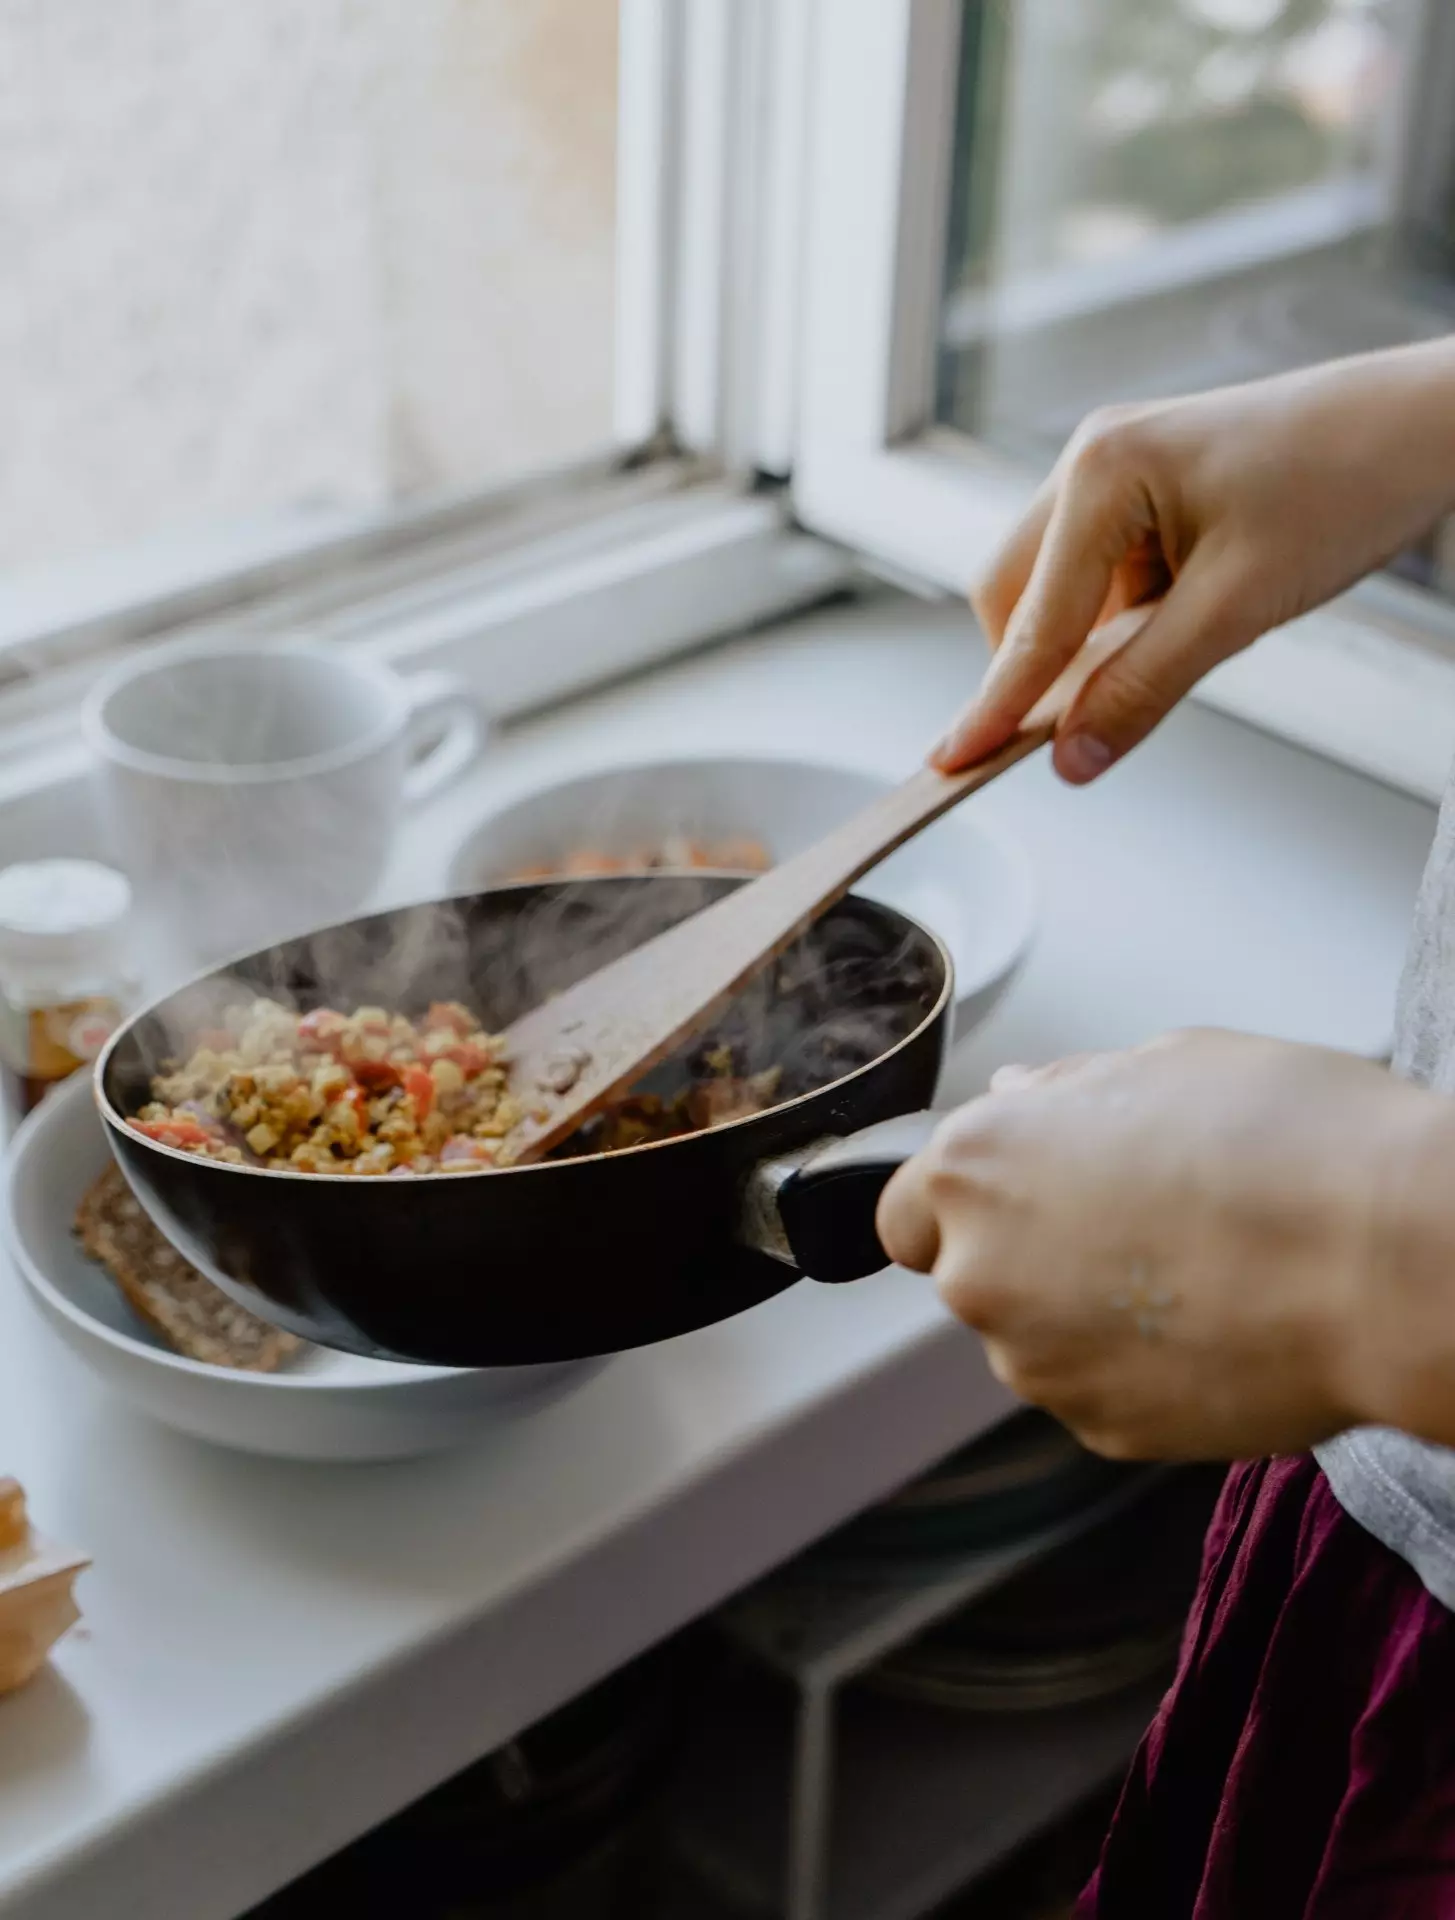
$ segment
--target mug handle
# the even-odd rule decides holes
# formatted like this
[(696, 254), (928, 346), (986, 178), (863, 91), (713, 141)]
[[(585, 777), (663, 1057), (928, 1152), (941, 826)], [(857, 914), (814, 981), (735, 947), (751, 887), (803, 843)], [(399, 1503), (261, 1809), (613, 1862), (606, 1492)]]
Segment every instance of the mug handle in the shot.
[(403, 792), (406, 804), (415, 805), (431, 797), (458, 778), (475, 759), (488, 728), (472, 690), (462, 677), (440, 670), (427, 670), (406, 678), (404, 686), (409, 709), (407, 736), (412, 745), (421, 746), (433, 739), (434, 744), (409, 766), (404, 778)]

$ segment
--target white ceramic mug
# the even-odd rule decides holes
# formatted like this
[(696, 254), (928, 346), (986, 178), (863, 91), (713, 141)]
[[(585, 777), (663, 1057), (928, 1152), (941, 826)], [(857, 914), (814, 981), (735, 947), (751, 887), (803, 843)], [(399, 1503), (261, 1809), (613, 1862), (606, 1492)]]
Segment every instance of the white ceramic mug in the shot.
[(172, 648), (155, 650), (120, 665), (98, 683), (87, 701), (83, 726), (95, 763), (101, 808), (115, 857), (131, 876), (141, 910), (176, 960), (206, 964), (348, 916), (363, 908), (382, 877), (402, 811), (455, 779), (476, 756), (484, 726), (465, 683), (437, 671), (404, 678), (382, 665), (322, 644), (300, 643), (276, 648)]

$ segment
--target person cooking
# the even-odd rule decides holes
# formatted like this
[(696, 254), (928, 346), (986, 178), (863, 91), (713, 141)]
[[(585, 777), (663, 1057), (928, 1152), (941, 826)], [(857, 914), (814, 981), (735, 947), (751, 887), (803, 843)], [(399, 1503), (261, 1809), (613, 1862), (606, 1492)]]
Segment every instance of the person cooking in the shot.
[[(1173, 1034), (1127, 1051), (1002, 1070), (886, 1188), (880, 1234), (895, 1260), (934, 1275), (945, 1301), (981, 1337), (996, 1375), (1110, 1457), (1231, 1460), (1174, 1681), (1132, 1764), (1096, 1873), (1076, 1909), (1080, 1920), (1443, 1920), (1455, 1915), (1455, 1096), (1455, 788), (1439, 816), (1400, 993), (1393, 1071), (1332, 1051), (1214, 1031)], [(1104, 620), (1149, 603), (1148, 621), (1082, 688), (1057, 735), (1054, 764), (1073, 785), (1092, 781), (1138, 744), (1210, 668), (1383, 564), (1455, 507), (1455, 342), (1439, 341), (1198, 396), (1096, 413), (1074, 438), (972, 601), (995, 652), (979, 694), (932, 755), (942, 771), (961, 768), (1002, 743)]]

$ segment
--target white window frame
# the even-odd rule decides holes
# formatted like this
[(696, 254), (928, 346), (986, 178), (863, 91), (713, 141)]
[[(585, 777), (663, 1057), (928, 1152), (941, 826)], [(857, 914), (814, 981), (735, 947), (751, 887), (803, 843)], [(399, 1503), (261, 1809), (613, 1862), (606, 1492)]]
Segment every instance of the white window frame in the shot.
[[(931, 591), (960, 592), (987, 564), (1031, 495), (1036, 475), (933, 422), (934, 356), (939, 323), (958, 63), (959, 0), (808, 0), (813, 7), (806, 107), (810, 135), (801, 184), (784, 193), (800, 210), (803, 264), (792, 498), (800, 522)], [(1455, 614), (1434, 596), (1381, 581), (1281, 630), (1207, 678), (1199, 699), (1423, 797), (1439, 796), (1455, 746)], [(1392, 142), (1390, 188), (1417, 212), (1433, 186), (1412, 163), (1409, 141)], [(1344, 212), (1303, 207), (1294, 243), (1314, 244)], [(1450, 42), (1449, 22), (1421, 0), (1410, 31)], [(1370, 217), (1355, 201), (1347, 218)]]

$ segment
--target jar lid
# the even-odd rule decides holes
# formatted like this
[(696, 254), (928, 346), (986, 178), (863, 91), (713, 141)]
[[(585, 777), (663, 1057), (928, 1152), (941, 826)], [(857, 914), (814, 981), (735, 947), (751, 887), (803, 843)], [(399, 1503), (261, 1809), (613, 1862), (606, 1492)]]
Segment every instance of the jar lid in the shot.
[(102, 959), (111, 952), (131, 906), (131, 887), (122, 873), (93, 861), (53, 859), (14, 865), (0, 872), (0, 963), (22, 964), (27, 970), (46, 964), (68, 965)]

